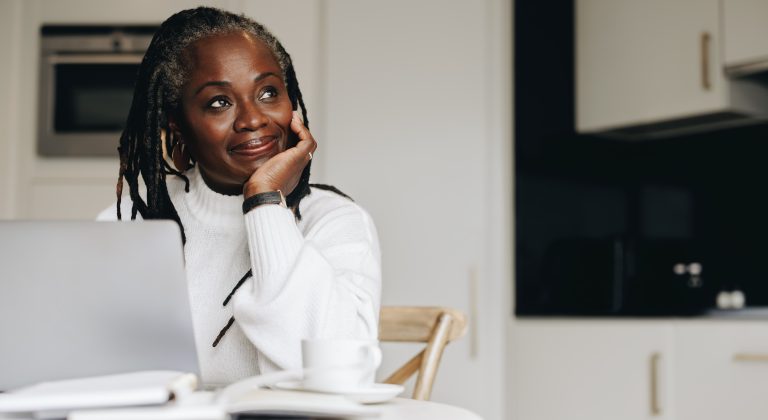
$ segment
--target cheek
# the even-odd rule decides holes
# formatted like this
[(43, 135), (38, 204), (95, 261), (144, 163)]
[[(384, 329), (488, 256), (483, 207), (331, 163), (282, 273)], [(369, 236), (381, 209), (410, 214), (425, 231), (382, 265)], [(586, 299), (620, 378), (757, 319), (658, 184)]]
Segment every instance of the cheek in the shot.
[(296, 142), (291, 139), (294, 134), (290, 126), (293, 114), (292, 108), (290, 102), (287, 101), (287, 104), (275, 110), (271, 117), (274, 122), (279, 126), (289, 140), (289, 145)]
[(276, 120), (276, 121), (281, 128), (282, 129), (287, 133), (285, 134), (292, 134), (293, 131), (290, 127), (291, 122), (292, 118), (292, 114), (290, 113), (286, 116), (281, 116), (281, 118)]
[(280, 107), (276, 109), (273, 117), (278, 124), (282, 127), (285, 127), (289, 129), (292, 118), (293, 112), (292, 107), (290, 101), (286, 99), (287, 100), (282, 101)]
[(205, 142), (218, 143), (226, 140), (227, 135), (232, 131), (232, 118), (220, 117), (218, 118), (209, 118), (202, 126), (200, 130), (202, 136), (201, 140)]
[(197, 125), (194, 130), (194, 140), (202, 147), (219, 145), (226, 142), (230, 131), (231, 131), (231, 122), (223, 118), (220, 120), (209, 120), (204, 124)]

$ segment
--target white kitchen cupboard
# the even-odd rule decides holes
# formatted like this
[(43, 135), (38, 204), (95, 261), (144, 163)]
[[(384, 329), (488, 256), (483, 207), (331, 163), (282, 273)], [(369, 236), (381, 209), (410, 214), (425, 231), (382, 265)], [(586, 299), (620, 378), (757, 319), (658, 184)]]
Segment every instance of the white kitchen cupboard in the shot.
[(518, 320), (513, 328), (512, 341), (513, 353), (514, 420), (541, 420), (584, 419), (597, 420), (674, 419), (674, 414), (668, 402), (673, 399), (670, 374), (670, 367), (674, 364), (673, 343), (673, 329), (671, 325), (649, 321), (629, 321), (577, 320), (572, 321)]
[(756, 116), (764, 116), (768, 107), (768, 91), (766, 87), (748, 80), (728, 80), (723, 69), (720, 0), (576, 0), (576, 15), (576, 130), (583, 133), (610, 132), (615, 136), (631, 138), (655, 137), (710, 128), (733, 126), (752, 122)]
[(682, 420), (765, 419), (768, 415), (768, 327), (765, 321), (701, 320), (703, 321), (677, 322), (675, 329), (675, 349), (677, 357), (674, 369), (677, 419)]
[(765, 319), (719, 319), (593, 320), (561, 319), (517, 319), (511, 333), (513, 361), (513, 411), (515, 420), (542, 420), (570, 418), (600, 419), (737, 420), (765, 419), (768, 413), (768, 325)]
[(766, 22), (768, 18), (768, 1), (762, 0), (722, 0), (724, 47), (724, 58), (726, 69), (729, 74), (738, 74), (764, 70), (768, 69), (768, 26)]
[(576, 67), (577, 127), (579, 131), (596, 131), (706, 113), (724, 108), (726, 92), (722, 72), (718, 71), (720, 53), (719, 0), (576, 0)]

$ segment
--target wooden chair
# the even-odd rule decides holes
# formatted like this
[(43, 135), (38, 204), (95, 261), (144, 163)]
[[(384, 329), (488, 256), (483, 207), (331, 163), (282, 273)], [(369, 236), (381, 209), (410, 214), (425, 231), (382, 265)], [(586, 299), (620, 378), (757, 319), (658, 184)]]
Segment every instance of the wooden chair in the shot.
[(379, 340), (383, 342), (421, 342), (426, 343), (426, 347), (386, 379), (384, 383), (395, 384), (403, 384), (418, 371), (412, 398), (418, 400), (429, 400), (433, 384), (444, 348), (450, 342), (459, 338), (466, 333), (466, 321), (463, 313), (455, 309), (440, 307), (382, 307), (380, 316), (379, 329)]

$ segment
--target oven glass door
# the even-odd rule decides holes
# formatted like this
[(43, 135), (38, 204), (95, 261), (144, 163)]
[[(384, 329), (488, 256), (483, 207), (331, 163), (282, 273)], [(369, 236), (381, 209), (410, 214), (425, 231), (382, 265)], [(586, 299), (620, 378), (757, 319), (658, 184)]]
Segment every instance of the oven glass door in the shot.
[(59, 63), (52, 66), (55, 75), (54, 110), (54, 132), (62, 133), (120, 132), (124, 126), (132, 100), (134, 83), (139, 64), (98, 64), (94, 63), (82, 64)]

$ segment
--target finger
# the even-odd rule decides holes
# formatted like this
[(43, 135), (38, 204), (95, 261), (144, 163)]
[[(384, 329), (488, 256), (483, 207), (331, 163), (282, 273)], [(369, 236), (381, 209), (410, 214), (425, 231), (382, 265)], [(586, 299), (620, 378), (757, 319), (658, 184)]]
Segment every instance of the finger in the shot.
[(294, 110), (292, 119), (290, 125), (291, 129), (296, 133), (300, 140), (308, 140), (310, 139), (314, 140), (310, 132), (307, 127), (303, 124), (302, 119), (298, 112)]
[(317, 142), (311, 137), (307, 140), (301, 141), (293, 148), (297, 154), (301, 156), (302, 160), (307, 162), (311, 160), (315, 151), (317, 148)]
[(291, 123), (292, 128), (299, 138), (299, 141), (296, 145), (297, 152), (307, 157), (307, 160), (311, 160), (313, 154), (317, 148), (317, 142), (306, 127), (303, 124), (297, 111), (294, 111)]

